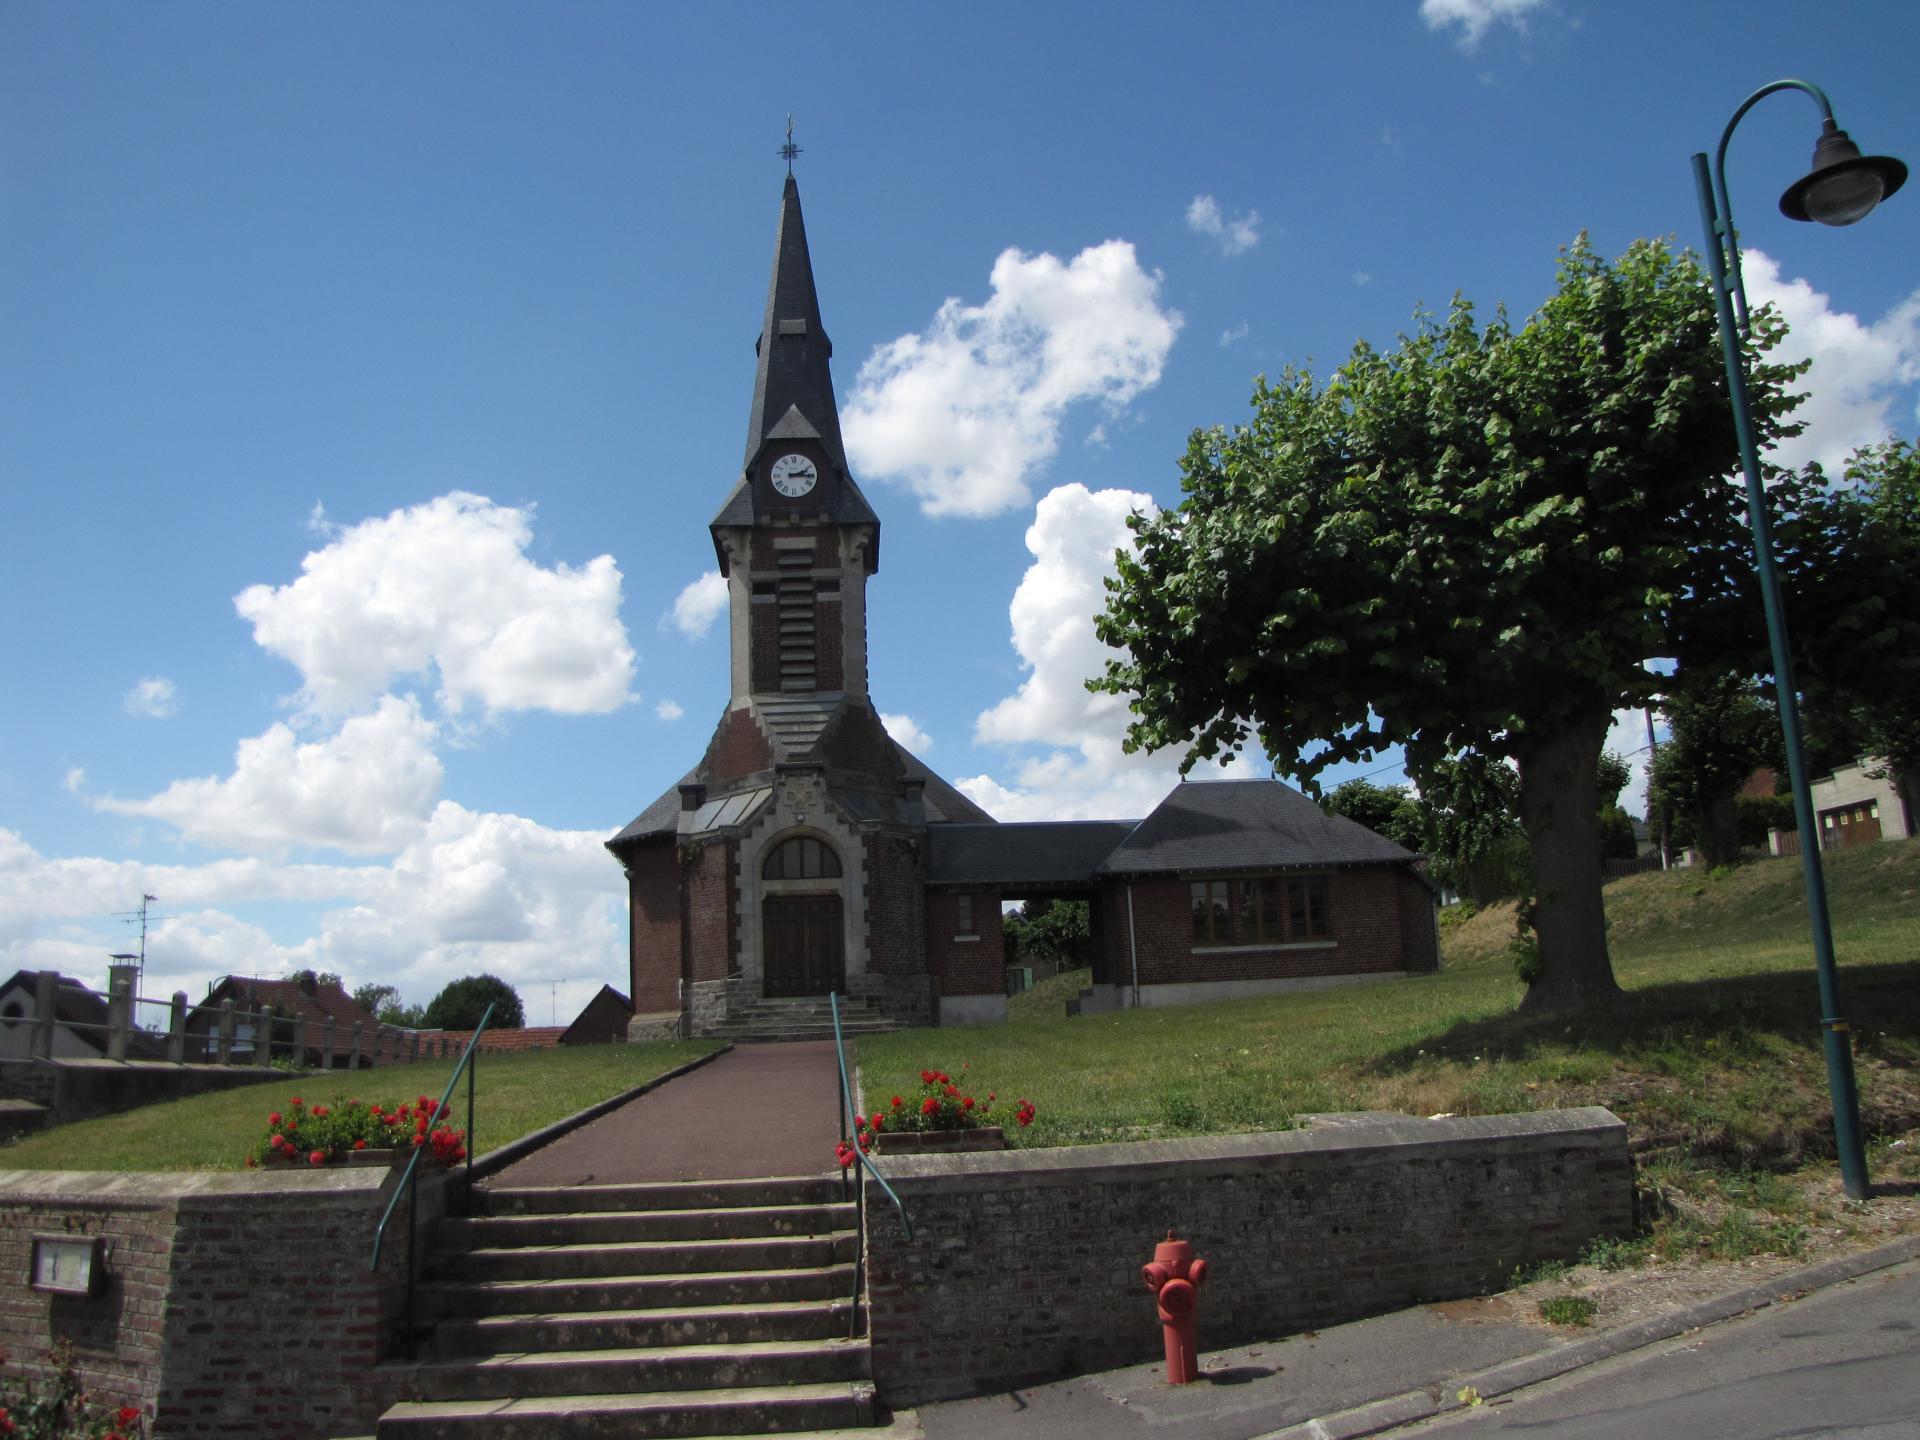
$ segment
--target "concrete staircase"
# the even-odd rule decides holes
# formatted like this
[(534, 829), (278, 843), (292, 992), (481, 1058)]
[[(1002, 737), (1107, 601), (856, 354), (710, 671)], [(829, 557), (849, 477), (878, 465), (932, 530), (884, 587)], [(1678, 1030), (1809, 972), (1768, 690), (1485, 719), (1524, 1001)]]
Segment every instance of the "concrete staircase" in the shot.
[[(710, 1026), (703, 1033), (710, 1038), (742, 1043), (832, 1039), (834, 1035), (830, 1003), (827, 997), (770, 998), (730, 996), (727, 1020)], [(841, 1026), (843, 1036), (854, 1037), (890, 1032), (906, 1028), (880, 1010), (872, 998), (842, 999)]]
[(389, 1367), (396, 1392), (418, 1397), (391, 1407), (378, 1421), (377, 1440), (529, 1440), (533, 1437), (692, 1437), (830, 1431), (874, 1424), (868, 1342), (848, 1339), (857, 1242), (854, 1206), (834, 1177), (538, 1189), (476, 1189), (474, 1218), (441, 1220), (434, 1231), (429, 1274), (416, 1296), (425, 1341), (419, 1361)]

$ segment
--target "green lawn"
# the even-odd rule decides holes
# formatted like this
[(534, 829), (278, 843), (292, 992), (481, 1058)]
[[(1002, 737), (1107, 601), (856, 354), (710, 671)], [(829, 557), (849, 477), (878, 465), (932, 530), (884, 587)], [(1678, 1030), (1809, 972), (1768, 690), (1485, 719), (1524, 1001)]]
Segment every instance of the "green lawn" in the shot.
[[(1049, 1145), (1281, 1128), (1302, 1112), (1355, 1109), (1482, 1113), (1584, 1104), (1609, 1105), (1650, 1149), (1739, 1165), (1789, 1165), (1827, 1145), (1820, 1126), (1828, 1106), (1817, 1024), (1819, 1013), (1796, 861), (1761, 861), (1717, 877), (1694, 871), (1641, 875), (1609, 886), (1610, 944), (1625, 997), (1615, 1006), (1577, 1018), (1516, 1016), (1521, 991), (1505, 956), (1512, 912), (1500, 906), (1444, 932), (1445, 969), (1435, 976), (1220, 1004), (1069, 1019), (1059, 1015), (1014, 1019), (1003, 1027), (895, 1034), (859, 1042), (863, 1080), (870, 1102), (913, 1092), (923, 1066), (951, 1071), (974, 1093), (1033, 1099), (1039, 1116), (1012, 1144)], [(1854, 1021), (1865, 1124), (1869, 1134), (1899, 1133), (1920, 1120), (1920, 842), (1889, 842), (1830, 857), (1828, 872), (1846, 1011)]]
[[(64, 1126), (0, 1148), (0, 1169), (147, 1171), (237, 1169), (266, 1132), (266, 1116), (297, 1095), (310, 1106), (359, 1099), (388, 1105), (424, 1094), (437, 1100), (454, 1068), (452, 1059), (370, 1070), (290, 1072), (279, 1081), (159, 1105)], [(482, 1056), (477, 1073), (477, 1155), (490, 1151), (717, 1048), (714, 1043), (692, 1041), (580, 1047)], [(469, 1129), (464, 1077), (453, 1102), (453, 1125)]]

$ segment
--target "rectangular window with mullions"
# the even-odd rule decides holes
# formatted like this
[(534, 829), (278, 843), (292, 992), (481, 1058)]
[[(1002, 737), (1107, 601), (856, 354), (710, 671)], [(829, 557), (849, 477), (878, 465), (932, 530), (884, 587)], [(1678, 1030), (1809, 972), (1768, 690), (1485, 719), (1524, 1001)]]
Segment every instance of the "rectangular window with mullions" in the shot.
[(1195, 881), (1190, 886), (1192, 914), (1193, 943), (1197, 945), (1232, 944), (1231, 913), (1229, 907), (1229, 886), (1226, 880)]
[(976, 933), (973, 903), (973, 896), (966, 894), (956, 896), (956, 933), (962, 935), (971, 935)]

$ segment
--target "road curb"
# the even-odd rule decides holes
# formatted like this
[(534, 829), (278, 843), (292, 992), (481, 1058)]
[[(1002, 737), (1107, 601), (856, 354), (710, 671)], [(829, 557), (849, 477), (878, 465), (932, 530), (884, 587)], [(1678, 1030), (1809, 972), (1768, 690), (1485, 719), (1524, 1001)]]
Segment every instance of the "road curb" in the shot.
[(1792, 1298), (1920, 1258), (1920, 1234), (1848, 1256), (1839, 1257), (1584, 1340), (1509, 1361), (1477, 1373), (1450, 1378), (1427, 1388), (1403, 1393), (1266, 1433), (1254, 1440), (1354, 1440), (1467, 1407), (1457, 1396), (1469, 1386), (1482, 1401), (1553, 1379), (1573, 1371)]

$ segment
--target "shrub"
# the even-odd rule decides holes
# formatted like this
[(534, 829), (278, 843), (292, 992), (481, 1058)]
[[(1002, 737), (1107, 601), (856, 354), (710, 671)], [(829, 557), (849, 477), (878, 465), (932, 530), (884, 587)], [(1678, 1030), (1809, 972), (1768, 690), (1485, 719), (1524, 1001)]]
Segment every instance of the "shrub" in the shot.
[[(875, 1140), (887, 1133), (912, 1133), (977, 1129), (1000, 1123), (995, 1110), (998, 1095), (990, 1090), (984, 1099), (965, 1092), (957, 1081), (942, 1070), (922, 1069), (920, 1092), (911, 1099), (894, 1094), (887, 1107), (858, 1118), (855, 1140), (838, 1142), (835, 1153), (843, 1169), (854, 1163), (854, 1144), (862, 1153), (870, 1150)], [(1021, 1129), (1031, 1124), (1037, 1111), (1031, 1102), (1023, 1097), (1014, 1103), (1013, 1118)]]
[[(147, 1434), (145, 1416), (135, 1407), (106, 1408), (89, 1399), (74, 1362), (72, 1342), (59, 1338), (45, 1356), (54, 1373), (51, 1381), (36, 1382), (10, 1377), (0, 1378), (0, 1435), (28, 1440), (54, 1440), (58, 1437), (73, 1437), (77, 1440), (139, 1440)], [(7, 1352), (0, 1348), (0, 1366), (7, 1360)]]
[(1585, 1327), (1590, 1325), (1597, 1311), (1597, 1303), (1589, 1297), (1576, 1295), (1561, 1295), (1540, 1301), (1538, 1308), (1543, 1319), (1553, 1325), (1573, 1327)]
[(266, 1136), (245, 1158), (249, 1168), (268, 1158), (320, 1166), (356, 1150), (425, 1148), (436, 1161), (449, 1165), (465, 1158), (465, 1130), (455, 1130), (445, 1122), (451, 1111), (424, 1096), (391, 1107), (352, 1100), (341, 1106), (307, 1105), (295, 1095), (283, 1110), (269, 1113)]

